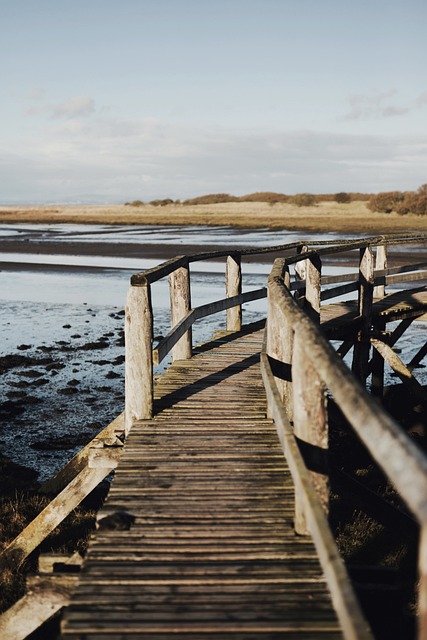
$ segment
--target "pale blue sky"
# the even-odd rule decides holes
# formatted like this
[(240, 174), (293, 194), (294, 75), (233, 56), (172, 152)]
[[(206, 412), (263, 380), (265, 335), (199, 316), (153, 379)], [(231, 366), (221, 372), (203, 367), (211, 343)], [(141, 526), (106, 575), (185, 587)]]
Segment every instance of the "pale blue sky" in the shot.
[(262, 189), (289, 193), (414, 189), (427, 180), (427, 46), (426, 42), (427, 4), (423, 0), (133, 0), (0, 0), (0, 203), (147, 200), (158, 197), (182, 198), (220, 191), (240, 195)]

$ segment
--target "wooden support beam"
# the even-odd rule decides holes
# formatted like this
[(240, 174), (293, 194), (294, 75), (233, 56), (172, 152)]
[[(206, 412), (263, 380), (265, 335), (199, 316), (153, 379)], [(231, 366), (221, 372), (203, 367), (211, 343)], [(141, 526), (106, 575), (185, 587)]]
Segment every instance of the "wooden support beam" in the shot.
[(398, 356), (389, 345), (377, 339), (371, 339), (372, 344), (375, 348), (398, 376), (403, 383), (407, 386), (422, 403), (427, 404), (427, 392), (422, 385), (419, 384), (409, 369)]
[[(240, 254), (232, 254), (227, 257), (226, 268), (226, 297), (228, 298), (242, 294), (242, 283), (241, 260)], [(242, 307), (241, 304), (226, 310), (226, 327), (228, 331), (240, 331), (242, 326)]]
[(31, 552), (35, 550), (45, 539), (82, 501), (111, 472), (112, 467), (92, 469), (86, 466), (61, 493), (52, 500), (49, 504), (0, 554), (0, 567), (6, 565), (20, 566)]
[[(172, 329), (176, 325), (188, 314), (191, 309), (191, 299), (190, 276), (189, 266), (187, 265), (179, 268), (172, 272), (169, 277), (171, 318), (171, 323)], [(172, 361), (191, 358), (192, 352), (192, 329), (190, 327), (175, 345), (172, 349)]]
[(78, 582), (78, 575), (54, 575), (50, 576), (36, 576), (27, 580), (27, 594), (0, 616), (0, 638), (7, 640), (24, 640), (68, 604), (70, 598)]
[[(381, 355), (378, 350), (374, 349), (370, 365), (370, 371), (372, 372), (371, 381), (371, 391), (372, 395), (381, 399), (383, 397), (384, 389), (384, 359)], [(386, 322), (380, 318), (377, 318), (375, 326), (375, 334), (378, 335), (386, 329)]]
[(58, 571), (58, 567), (66, 566), (69, 567), (78, 568), (82, 566), (83, 562), (83, 557), (78, 551), (72, 554), (50, 553), (43, 553), (38, 556), (38, 570), (40, 574), (51, 574)]
[(414, 368), (416, 368), (421, 362), (427, 354), (427, 342), (426, 342), (412, 359), (408, 365), (408, 370), (412, 372)]
[(150, 285), (144, 286), (131, 286), (128, 293), (126, 306), (125, 321), (125, 432), (126, 436), (135, 421), (141, 419), (150, 419), (153, 414), (153, 373), (152, 350), (153, 324)]
[(39, 492), (47, 494), (56, 494), (63, 489), (87, 466), (91, 447), (100, 439), (112, 438), (124, 433), (124, 411), (105, 428), (101, 431), (66, 464), (55, 476), (47, 481), (40, 487)]
[(102, 468), (109, 467), (112, 469), (118, 468), (117, 467), (121, 457), (122, 452), (122, 448), (118, 447), (104, 447), (106, 448), (92, 447), (89, 454), (88, 466), (93, 469), (96, 468)]
[(340, 358), (344, 358), (351, 349), (355, 343), (351, 340), (345, 340), (336, 351), (336, 353)]

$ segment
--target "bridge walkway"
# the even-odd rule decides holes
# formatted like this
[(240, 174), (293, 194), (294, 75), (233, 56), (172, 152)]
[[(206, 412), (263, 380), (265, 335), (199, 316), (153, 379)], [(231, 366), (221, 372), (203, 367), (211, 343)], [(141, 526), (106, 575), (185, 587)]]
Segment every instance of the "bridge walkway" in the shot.
[(266, 401), (258, 361), (264, 332), (258, 330), (233, 334), (217, 333), (214, 341), (196, 349), (192, 360), (177, 361), (155, 381), (155, 418), (136, 423), (126, 440), (122, 457), (101, 515), (101, 525), (92, 538), (77, 590), (62, 620), (62, 637), (68, 640), (105, 638), (158, 640), (198, 638), (243, 640), (330, 639), (343, 638), (312, 540), (294, 533), (294, 487), (272, 420), (266, 418)]

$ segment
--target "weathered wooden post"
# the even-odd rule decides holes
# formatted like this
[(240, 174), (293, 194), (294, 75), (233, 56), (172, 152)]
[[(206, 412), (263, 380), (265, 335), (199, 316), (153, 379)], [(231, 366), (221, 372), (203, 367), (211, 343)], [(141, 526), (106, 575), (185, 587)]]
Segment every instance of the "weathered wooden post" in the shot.
[[(305, 348), (303, 332), (298, 330), (298, 324), (295, 328), (292, 365), (294, 430), (307, 465), (310, 469), (313, 482), (320, 501), (326, 513), (329, 509), (329, 484), (327, 468), (328, 429), (326, 389), (318, 374), (315, 366)], [(295, 527), (297, 534), (306, 535), (308, 531), (301, 500), (297, 493), (296, 498)]]
[[(267, 354), (271, 360), (272, 370), (274, 375), (276, 368), (282, 363), (282, 348), (283, 344), (281, 340), (281, 333), (280, 329), (282, 320), (280, 311), (276, 303), (275, 294), (271, 287), (269, 287), (267, 293), (268, 306), (267, 319)], [(275, 382), (281, 399), (283, 399), (283, 387), (284, 387), (282, 378), (275, 375)], [(269, 417), (271, 417), (270, 411), (268, 410)]]
[[(306, 274), (307, 260), (301, 260), (296, 262), (294, 268), (296, 281), (306, 281)], [(295, 299), (300, 306), (304, 306), (306, 289), (305, 286), (301, 288), (296, 290), (295, 295)], [(304, 245), (300, 245), (297, 249), (297, 254), (307, 253), (308, 249), (308, 246)]]
[[(381, 271), (387, 269), (387, 244), (377, 245), (376, 251), (375, 266), (375, 271)], [(374, 298), (383, 298), (385, 294), (385, 284), (374, 286), (373, 294)]]
[(360, 326), (354, 347), (352, 370), (355, 376), (365, 385), (368, 372), (368, 365), (370, 350), (370, 344), (372, 317), (372, 312), (374, 281), (374, 259), (371, 247), (368, 246), (360, 250), (359, 281), (359, 287), (358, 304), (360, 320)]
[[(227, 298), (242, 294), (241, 255), (237, 253), (228, 255), (226, 265), (226, 296)], [(226, 310), (226, 327), (228, 331), (240, 331), (242, 326), (242, 305), (238, 305)]]
[[(276, 385), (285, 407), (289, 421), (291, 421), (293, 415), (292, 404), (292, 388), (291, 371), (293, 336), (293, 329), (291, 324), (278, 307), (277, 300), (277, 288), (269, 286), (267, 294), (268, 300), (267, 331), (267, 353), (271, 360), (272, 369), (275, 379)], [(289, 289), (290, 285), (290, 278), (289, 269), (285, 264), (284, 259), (276, 259), (268, 282), (277, 279)]]
[(307, 314), (312, 320), (318, 324), (320, 323), (321, 286), (321, 260), (319, 255), (315, 254), (306, 260), (306, 303), (305, 310)]
[(153, 414), (153, 377), (152, 344), (153, 323), (152, 318), (151, 289), (148, 281), (130, 287), (127, 298), (125, 314), (125, 434), (127, 435), (135, 421), (141, 419), (150, 419)]
[[(169, 277), (171, 316), (171, 322), (173, 328), (191, 309), (190, 273), (188, 264), (179, 268), (172, 272)], [(172, 349), (172, 360), (189, 359), (192, 355), (192, 331), (191, 327), (180, 339)]]
[[(293, 409), (292, 367), (294, 331), (290, 318), (282, 316), (280, 325), (282, 349), (282, 360), (285, 374), (285, 378), (283, 382), (283, 402), (287, 412), (288, 420), (292, 423), (294, 414)], [(290, 291), (290, 276), (289, 267), (286, 265), (283, 275), (283, 283), (287, 290)]]
[[(372, 356), (372, 366), (371, 389), (371, 394), (379, 398), (382, 398), (384, 389), (384, 359), (378, 351), (374, 348)], [(375, 271), (381, 271), (387, 269), (387, 245), (383, 244), (377, 246), (376, 250), (375, 265)], [(386, 321), (378, 317), (375, 322), (374, 330), (374, 334), (378, 336), (382, 336), (386, 328)], [(385, 295), (385, 284), (374, 286), (373, 293), (373, 298), (383, 298)]]

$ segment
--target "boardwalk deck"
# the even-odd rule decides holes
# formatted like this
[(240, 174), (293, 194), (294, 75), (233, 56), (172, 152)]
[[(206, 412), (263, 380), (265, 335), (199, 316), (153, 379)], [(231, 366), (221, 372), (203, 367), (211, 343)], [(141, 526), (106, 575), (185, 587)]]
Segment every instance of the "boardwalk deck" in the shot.
[[(415, 318), (418, 320), (427, 321), (427, 287), (423, 286), (409, 291), (405, 290), (395, 292), (378, 299), (374, 299), (372, 310), (372, 315), (374, 319), (381, 319), (388, 322), (410, 318)], [(357, 322), (358, 314), (358, 308), (357, 301), (348, 301), (346, 302), (336, 302), (322, 306), (321, 313), (321, 321), (324, 329), (329, 337), (344, 337), (347, 331), (354, 331), (354, 326)]]
[(262, 331), (219, 336), (210, 349), (200, 348), (191, 360), (178, 361), (156, 380), (154, 419), (136, 422), (128, 438), (102, 516), (124, 511), (136, 517), (129, 530), (100, 528), (92, 538), (78, 589), (64, 615), (62, 626), (63, 639), (138, 638), (150, 639), (229, 638), (240, 640), (343, 638), (311, 539), (296, 536), (293, 529), (294, 503), (292, 482), (272, 421), (266, 418), (266, 402), (259, 369)]

